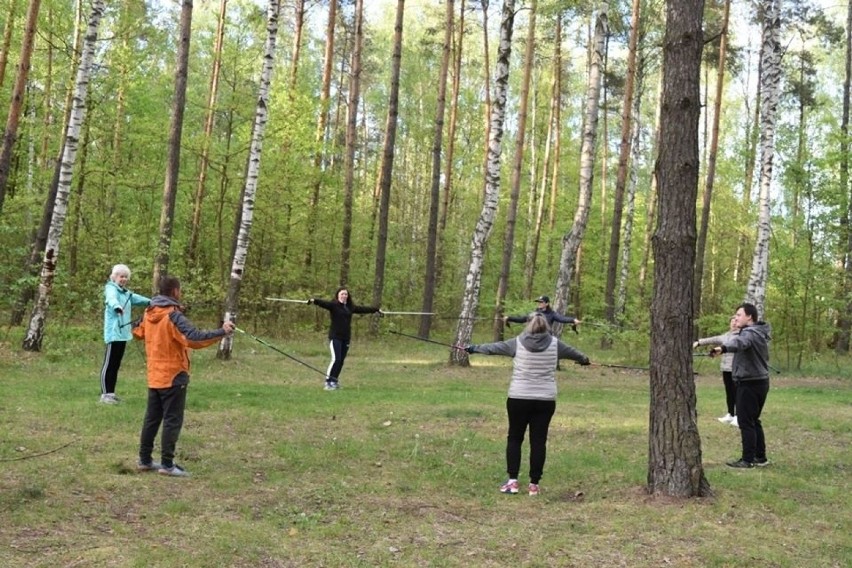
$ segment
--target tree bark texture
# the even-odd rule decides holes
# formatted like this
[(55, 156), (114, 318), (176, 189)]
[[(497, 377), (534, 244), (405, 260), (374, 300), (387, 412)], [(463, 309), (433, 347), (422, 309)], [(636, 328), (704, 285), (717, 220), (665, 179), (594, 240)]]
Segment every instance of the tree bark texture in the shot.
[(667, 4), (667, 21), (663, 49), (663, 73), (662, 108), (659, 155), (656, 166), (659, 187), (659, 218), (653, 239), (654, 255), (654, 293), (651, 310), (649, 457), (648, 462), (648, 493), (679, 497), (707, 496), (711, 491), (703, 471), (692, 360), (692, 304), (695, 245), (695, 210), (700, 162), (698, 143), (698, 132), (701, 104), (699, 84), (703, 37), (702, 26), (703, 0), (669, 0)]
[(835, 352), (839, 354), (848, 353), (850, 346), (850, 335), (852, 331), (852, 231), (850, 227), (850, 207), (852, 203), (849, 185), (849, 126), (850, 104), (850, 85), (852, 85), (852, 0), (848, 0), (847, 5), (845, 74), (843, 89), (843, 105), (842, 110), (840, 152), (840, 192), (842, 196), (841, 226), (843, 233), (841, 244), (844, 250), (840, 256), (843, 260), (843, 283), (841, 287), (841, 314), (838, 321), (838, 337), (835, 347)]

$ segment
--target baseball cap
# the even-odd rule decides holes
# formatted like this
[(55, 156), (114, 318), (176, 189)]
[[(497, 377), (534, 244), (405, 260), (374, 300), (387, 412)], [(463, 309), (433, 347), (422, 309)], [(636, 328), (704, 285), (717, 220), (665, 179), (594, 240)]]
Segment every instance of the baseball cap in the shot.
[(550, 303), (549, 297), (545, 295), (541, 295), (543, 296), (539, 296), (535, 301), (535, 302), (539, 302)]

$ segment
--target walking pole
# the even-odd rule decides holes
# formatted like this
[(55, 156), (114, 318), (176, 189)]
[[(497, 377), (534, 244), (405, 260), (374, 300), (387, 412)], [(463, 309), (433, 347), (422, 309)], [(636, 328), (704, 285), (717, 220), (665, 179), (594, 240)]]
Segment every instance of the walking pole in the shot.
[(382, 310), (381, 313), (383, 315), (435, 315), (435, 312), (428, 312), (406, 311), (386, 311)]
[(273, 345), (267, 342), (262, 339), (251, 334), (235, 326), (235, 330), (249, 337), (282, 355), (324, 376), (328, 380), (337, 380), (337, 377), (331, 377), (319, 369), (285, 352)]
[(464, 351), (466, 349), (461, 346), (449, 344), (432, 340), (418, 336), (403, 333), (389, 330), (389, 334), (390, 333), (430, 343), (439, 345), (450, 348)]
[(303, 304), (309, 304), (309, 300), (301, 300), (282, 298), (266, 297), (265, 300), (270, 301), (283, 302)]

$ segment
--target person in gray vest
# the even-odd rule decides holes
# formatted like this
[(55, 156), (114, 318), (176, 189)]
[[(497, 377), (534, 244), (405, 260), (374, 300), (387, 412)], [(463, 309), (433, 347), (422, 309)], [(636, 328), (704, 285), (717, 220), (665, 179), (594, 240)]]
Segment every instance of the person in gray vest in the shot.
[(502, 493), (517, 494), (519, 490), (518, 479), (521, 461), (521, 449), (526, 431), (529, 427), (530, 446), (528, 495), (539, 495), (539, 486), (546, 458), (546, 448), (549, 425), (555, 411), (557, 391), (555, 376), (558, 359), (571, 359), (582, 365), (590, 365), (590, 359), (581, 352), (552, 336), (548, 322), (544, 314), (537, 312), (530, 315), (524, 331), (515, 338), (499, 342), (467, 346), (465, 350), (469, 353), (509, 356), (513, 358), (513, 371), (506, 403), (508, 418), (508, 429), (506, 454), (508, 481), (499, 488)]

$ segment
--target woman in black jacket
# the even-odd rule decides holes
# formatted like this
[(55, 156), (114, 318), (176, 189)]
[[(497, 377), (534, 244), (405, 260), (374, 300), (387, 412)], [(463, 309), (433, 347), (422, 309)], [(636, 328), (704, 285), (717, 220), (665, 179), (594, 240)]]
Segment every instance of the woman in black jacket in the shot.
[(337, 390), (339, 386), (339, 376), (348, 351), (351, 337), (351, 325), (352, 315), (356, 313), (364, 314), (381, 313), (380, 308), (359, 306), (355, 305), (346, 287), (340, 287), (336, 292), (333, 300), (329, 301), (313, 298), (307, 301), (330, 312), (330, 325), (328, 337), (330, 342), (331, 360), (326, 375), (325, 390)]

